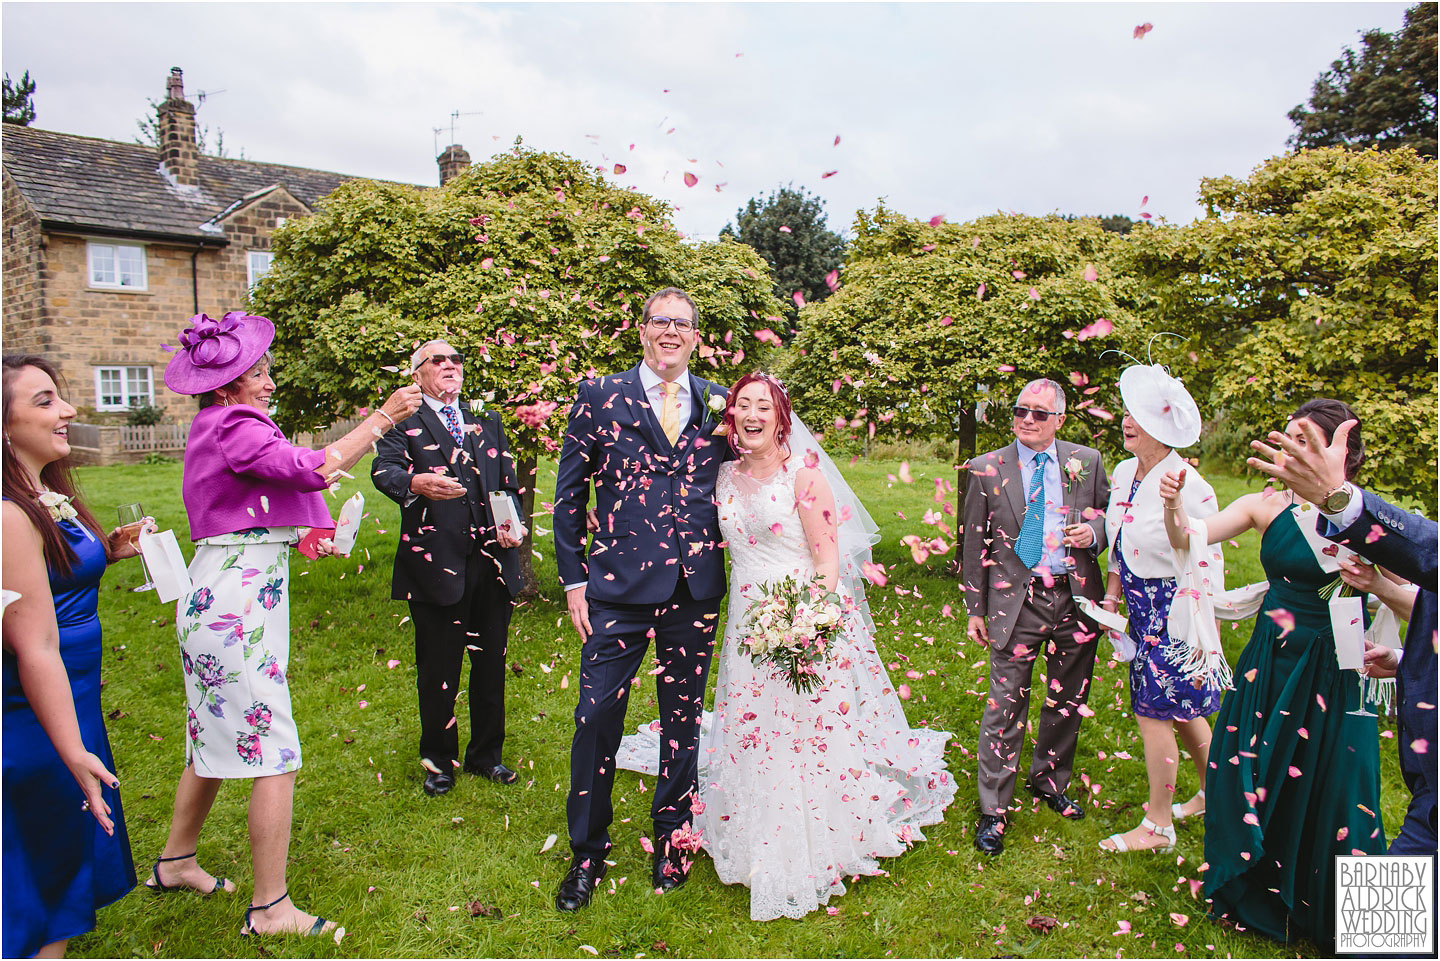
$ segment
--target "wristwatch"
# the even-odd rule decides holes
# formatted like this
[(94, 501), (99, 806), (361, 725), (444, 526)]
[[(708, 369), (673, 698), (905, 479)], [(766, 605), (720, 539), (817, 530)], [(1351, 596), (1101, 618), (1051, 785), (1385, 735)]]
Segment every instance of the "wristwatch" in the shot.
[(1340, 486), (1326, 493), (1318, 506), (1321, 512), (1328, 515), (1335, 515), (1343, 512), (1350, 502), (1355, 492), (1354, 487), (1347, 481)]

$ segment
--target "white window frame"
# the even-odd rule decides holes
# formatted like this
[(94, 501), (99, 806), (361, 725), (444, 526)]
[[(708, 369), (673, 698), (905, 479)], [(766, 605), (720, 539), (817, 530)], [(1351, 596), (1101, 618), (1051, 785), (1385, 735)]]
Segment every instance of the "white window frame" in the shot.
[[(122, 412), (130, 410), (136, 403), (141, 401), (153, 407), (156, 403), (154, 390), (153, 367), (141, 365), (96, 365), (94, 369), (95, 403), (96, 411), (109, 412)], [(102, 384), (104, 372), (112, 372), (119, 376), (121, 402), (117, 404), (105, 402), (105, 394)], [(130, 373), (143, 370), (145, 382), (146, 395), (132, 394)]]
[[(253, 288), (259, 280), (270, 270), (273, 265), (274, 253), (269, 250), (252, 249), (246, 251), (247, 278), (248, 288)], [(266, 260), (264, 268), (257, 273), (255, 259), (257, 255), (265, 256)]]
[[(99, 289), (133, 291), (148, 291), (148, 260), (146, 247), (141, 244), (129, 244), (106, 240), (87, 240), (87, 278), (89, 287)], [(140, 276), (138, 284), (123, 284), (120, 279), (120, 272), (117, 254), (120, 249), (131, 249), (139, 252)], [(97, 280), (96, 273), (97, 259), (108, 257), (112, 274), (115, 279), (111, 281)], [(108, 248), (108, 251), (102, 253), (101, 248)]]

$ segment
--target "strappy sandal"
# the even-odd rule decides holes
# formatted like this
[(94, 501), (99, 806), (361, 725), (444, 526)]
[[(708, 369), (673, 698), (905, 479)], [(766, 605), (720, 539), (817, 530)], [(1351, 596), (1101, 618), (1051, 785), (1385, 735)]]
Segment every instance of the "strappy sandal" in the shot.
[[(275, 906), (289, 898), (289, 893), (287, 889), (284, 894), (275, 900), (263, 906), (250, 905), (245, 911), (244, 920), (240, 933), (241, 937), (258, 936), (262, 935), (252, 925), (250, 916), (253, 911), (263, 911)], [(329, 922), (325, 918), (317, 916), (316, 920), (308, 931), (275, 932), (286, 934), (296, 934), (308, 937), (324, 933), (325, 925)]]
[[(1176, 802), (1172, 804), (1172, 817), (1175, 822), (1180, 822), (1192, 817), (1198, 818), (1203, 817), (1205, 810), (1204, 806), (1198, 811), (1188, 814), (1184, 812), (1182, 803)], [(1195, 797), (1204, 799), (1205, 793), (1203, 789), (1196, 792)]]
[(211, 891), (206, 892), (187, 884), (179, 883), (167, 886), (162, 881), (158, 872), (159, 864), (169, 862), (180, 861), (196, 857), (196, 851), (186, 855), (169, 857), (157, 857), (152, 868), (153, 884), (146, 882), (146, 887), (151, 891), (157, 893), (166, 893), (181, 890), (190, 890), (195, 891), (205, 898), (217, 893), (232, 893), (225, 887), (230, 882), (225, 878), (216, 878), (214, 886)]
[[(1176, 839), (1176, 833), (1173, 824), (1162, 828), (1151, 821), (1147, 818), (1142, 818), (1140, 826), (1151, 834), (1164, 838), (1167, 844), (1136, 850), (1160, 853), (1167, 853), (1174, 850)], [(1113, 848), (1106, 848), (1102, 841), (1098, 845), (1102, 851), (1113, 853), (1122, 853), (1130, 851), (1123, 834), (1113, 834), (1105, 839), (1114, 844)]]

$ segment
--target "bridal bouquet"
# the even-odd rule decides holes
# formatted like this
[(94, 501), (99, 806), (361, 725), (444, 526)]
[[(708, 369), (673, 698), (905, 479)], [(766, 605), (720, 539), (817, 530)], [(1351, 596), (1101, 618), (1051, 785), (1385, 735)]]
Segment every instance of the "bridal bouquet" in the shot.
[(845, 612), (844, 601), (839, 593), (825, 591), (818, 580), (803, 584), (794, 577), (787, 577), (777, 583), (765, 585), (761, 596), (752, 602), (747, 611), (740, 645), (756, 665), (767, 661), (777, 669), (777, 676), (782, 677), (798, 692), (809, 693), (820, 678), (818, 666), (825, 661), (830, 640), (839, 631)]

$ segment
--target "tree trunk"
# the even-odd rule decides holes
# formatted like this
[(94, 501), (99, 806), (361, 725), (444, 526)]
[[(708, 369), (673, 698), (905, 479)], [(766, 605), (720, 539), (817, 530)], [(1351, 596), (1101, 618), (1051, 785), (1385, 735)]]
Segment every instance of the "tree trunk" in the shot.
[(533, 534), (536, 522), (533, 516), (535, 512), (535, 483), (537, 475), (537, 459), (532, 455), (517, 459), (517, 470), (521, 491), (522, 518), (528, 532), (520, 547), (520, 568), (523, 586), (521, 593), (522, 597), (532, 598), (540, 594), (540, 586), (533, 564)]
[(956, 534), (953, 558), (949, 567), (950, 572), (959, 577), (962, 572), (962, 549), (964, 529), (964, 519), (965, 493), (967, 481), (965, 464), (975, 456), (977, 438), (976, 405), (972, 402), (961, 407), (957, 425), (956, 498)]

